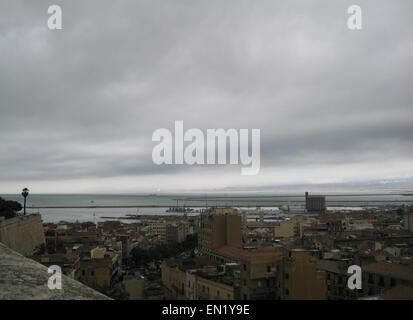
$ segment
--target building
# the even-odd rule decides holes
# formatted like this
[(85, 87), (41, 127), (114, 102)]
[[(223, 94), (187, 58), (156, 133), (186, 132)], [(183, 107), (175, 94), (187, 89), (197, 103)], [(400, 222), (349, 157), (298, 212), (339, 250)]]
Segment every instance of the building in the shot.
[(151, 236), (156, 237), (157, 242), (166, 243), (167, 239), (166, 238), (166, 229), (167, 223), (166, 225), (165, 221), (154, 221), (156, 222), (151, 222), (149, 225), (149, 232)]
[(280, 296), (280, 299), (293, 300), (326, 300), (326, 272), (317, 270), (317, 257), (319, 253), (318, 251), (299, 249), (288, 249), (285, 253), (283, 264), (283, 280), (280, 279), (280, 284), (283, 289)]
[(363, 294), (357, 289), (352, 290), (348, 288), (347, 280), (350, 275), (347, 272), (348, 268), (350, 265), (349, 261), (343, 260), (332, 260), (322, 259), (317, 262), (317, 269), (326, 273), (327, 297), (328, 300), (354, 300), (359, 298)]
[(239, 299), (239, 264), (225, 264), (221, 265), (204, 257), (199, 257), (195, 259), (185, 260), (176, 260), (172, 259), (163, 261), (162, 266), (162, 283), (165, 289), (165, 296), (167, 299), (186, 300), (230, 300)]
[(242, 228), (241, 215), (239, 215), (236, 209), (230, 208), (215, 208), (201, 213), (200, 220), (200, 229), (198, 233), (198, 246), (201, 254), (211, 256), (217, 248), (227, 245), (242, 249)]
[(363, 291), (364, 295), (371, 296), (384, 294), (388, 290), (400, 285), (409, 287), (413, 287), (413, 266), (409, 265), (409, 266), (393, 263), (382, 261), (384, 262), (376, 262), (362, 266), (363, 276)]
[[(187, 279), (186, 270), (179, 261), (172, 260), (166, 260), (162, 262), (162, 282), (165, 288), (165, 297), (168, 299), (185, 300), (187, 295), (186, 292)], [(193, 283), (193, 287), (197, 284)]]
[(43, 245), (45, 245), (45, 239), (41, 216), (40, 214), (32, 214), (34, 215), (20, 216), (7, 219), (4, 217), (0, 217), (0, 242), (15, 251), (26, 256), (30, 256), (34, 254), (37, 248), (39, 248)]
[(180, 243), (186, 240), (186, 238), (189, 233), (189, 225), (187, 222), (183, 222), (179, 221), (180, 222), (170, 222), (166, 224), (166, 241), (169, 242), (178, 242)]
[(57, 265), (61, 267), (63, 273), (67, 276), (72, 279), (77, 279), (79, 271), (80, 265), (80, 257), (76, 254), (71, 253), (63, 254), (47, 254), (32, 256), (28, 257), (48, 267), (53, 265)]
[(163, 243), (174, 242), (178, 242), (180, 243), (186, 240), (187, 236), (191, 232), (189, 223), (186, 221), (158, 221), (152, 222), (149, 226), (150, 234), (155, 237), (157, 241)]
[(104, 292), (111, 288), (119, 279), (121, 271), (121, 262), (120, 255), (115, 252), (108, 251), (104, 248), (94, 248), (90, 254), (91, 258), (87, 258), (81, 259), (77, 275), (75, 279), (99, 291)]
[(325, 213), (326, 211), (326, 201), (325, 196), (321, 195), (309, 195), (307, 191), (305, 194), (305, 207), (307, 212), (310, 213)]
[(197, 289), (197, 300), (239, 300), (239, 280), (232, 275), (228, 275), (225, 273), (216, 272), (210, 273), (206, 273), (202, 271), (197, 273), (196, 281)]
[(274, 236), (277, 237), (291, 237), (298, 236), (299, 234), (299, 222), (298, 217), (292, 217), (291, 219), (285, 220), (280, 222), (279, 225), (274, 227)]
[(124, 290), (128, 295), (128, 299), (131, 300), (143, 300), (144, 298), (144, 279), (140, 277), (131, 275), (128, 275), (123, 277), (122, 285)]
[(126, 261), (130, 258), (130, 254), (132, 249), (131, 244), (130, 235), (126, 234), (117, 234), (116, 237), (116, 241), (121, 242), (122, 244), (122, 261)]
[(246, 253), (241, 259), (241, 299), (246, 300), (322, 300), (326, 299), (326, 293), (325, 272), (321, 272), (317, 270), (317, 252), (309, 250), (280, 248), (264, 248), (260, 250)]
[(413, 212), (405, 212), (404, 215), (404, 226), (405, 230), (407, 230), (411, 233), (413, 234)]
[(282, 290), (279, 281), (280, 275), (279, 275), (282, 269), (283, 253), (281, 248), (269, 248), (250, 252), (245, 252), (239, 257), (241, 268), (240, 278), (241, 282), (240, 287), (240, 298), (244, 300), (275, 300), (280, 298), (280, 291)]

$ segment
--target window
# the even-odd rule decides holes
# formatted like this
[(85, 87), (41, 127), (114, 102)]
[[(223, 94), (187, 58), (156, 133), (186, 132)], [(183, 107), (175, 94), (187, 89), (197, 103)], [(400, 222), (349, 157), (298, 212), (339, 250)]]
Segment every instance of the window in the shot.
[(289, 274), (287, 272), (285, 275), (285, 279), (289, 279)]
[(267, 266), (267, 272), (271, 272), (271, 266)]
[(94, 271), (92, 270), (91, 272), (91, 276), (94, 276)]
[(380, 276), (379, 281), (379, 286), (384, 287), (384, 277)]
[(245, 264), (243, 264), (243, 270), (246, 271), (247, 271), (247, 265)]

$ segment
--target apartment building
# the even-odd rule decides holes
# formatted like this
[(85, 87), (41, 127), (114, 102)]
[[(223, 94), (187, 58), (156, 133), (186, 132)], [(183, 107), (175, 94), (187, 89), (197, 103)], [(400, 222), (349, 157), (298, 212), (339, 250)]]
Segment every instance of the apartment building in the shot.
[(242, 249), (242, 220), (241, 215), (239, 215), (236, 209), (230, 208), (214, 208), (205, 212), (201, 213), (200, 220), (200, 229), (198, 235), (198, 246), (201, 253), (208, 256), (211, 256), (217, 248), (227, 245)]
[(267, 248), (242, 254), (239, 259), (240, 260), (241, 270), (240, 278), (241, 282), (240, 287), (240, 298), (244, 300), (276, 300), (280, 295), (280, 291), (279, 274), (282, 270), (283, 252), (281, 248)]
[(175, 242), (183, 242), (186, 238), (189, 233), (190, 235), (190, 226), (188, 222), (184, 221), (169, 221), (161, 220), (163, 221), (158, 221), (150, 223), (149, 227), (149, 231), (151, 235), (157, 237), (157, 239), (160, 243)]
[(279, 298), (287, 300), (326, 300), (326, 272), (317, 270), (317, 263), (319, 252), (315, 250), (293, 249), (286, 249), (283, 261), (283, 272), (282, 276), (279, 280), (280, 287), (283, 289)]
[(353, 300), (357, 299), (362, 296), (362, 292), (359, 290), (352, 290), (348, 288), (347, 280), (350, 275), (347, 273), (348, 267), (352, 264), (347, 260), (329, 260), (323, 259), (317, 261), (317, 269), (326, 273), (327, 297), (328, 300)]
[(413, 287), (413, 265), (402, 265), (385, 261), (368, 264), (362, 267), (363, 275), (363, 294), (369, 296), (380, 295), (393, 288), (399, 285), (409, 287)]
[(172, 259), (163, 261), (162, 266), (162, 282), (165, 289), (165, 297), (168, 299), (185, 300), (230, 300), (239, 299), (239, 264), (228, 264), (220, 265), (203, 257), (189, 260), (176, 260)]

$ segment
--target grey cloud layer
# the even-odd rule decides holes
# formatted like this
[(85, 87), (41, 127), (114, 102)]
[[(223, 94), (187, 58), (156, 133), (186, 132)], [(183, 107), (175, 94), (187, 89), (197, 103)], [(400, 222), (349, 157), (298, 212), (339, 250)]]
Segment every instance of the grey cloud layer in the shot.
[[(126, 176), (170, 175), (182, 173), (214, 172), (214, 168), (189, 168), (184, 166), (158, 167), (151, 162), (152, 132), (159, 127), (173, 128), (173, 120), (184, 120), (185, 128), (261, 128), (262, 170), (268, 173), (281, 167), (295, 169), (309, 163), (313, 165), (391, 161), (396, 165), (412, 158), (413, 148), (412, 73), (413, 41), (413, 5), (411, 1), (360, 1), (364, 15), (364, 30), (351, 33), (346, 26), (348, 1), (188, 1), (54, 1), (63, 7), (63, 30), (54, 32), (46, 28), (48, 1), (5, 1), (0, 5), (0, 181), (57, 180)], [(359, 175), (355, 168), (348, 176), (349, 180)], [(252, 183), (261, 184), (258, 177)], [(239, 170), (228, 169), (238, 175)]]

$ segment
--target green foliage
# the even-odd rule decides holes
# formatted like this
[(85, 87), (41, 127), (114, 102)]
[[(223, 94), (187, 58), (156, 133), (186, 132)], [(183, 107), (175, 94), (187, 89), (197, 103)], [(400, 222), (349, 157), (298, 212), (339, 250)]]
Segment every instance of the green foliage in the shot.
[(0, 197), (0, 216), (4, 216), (7, 219), (12, 218), (16, 216), (18, 211), (22, 210), (22, 207), (20, 203), (15, 201), (6, 200)]
[(141, 266), (152, 261), (157, 260), (161, 260), (169, 258), (177, 255), (183, 252), (189, 251), (193, 251), (197, 246), (197, 234), (192, 235), (188, 235), (187, 239), (181, 243), (175, 242), (170, 242), (166, 244), (161, 244), (154, 247), (150, 249), (143, 249), (136, 246), (132, 251), (132, 256), (134, 261), (137, 266)]

